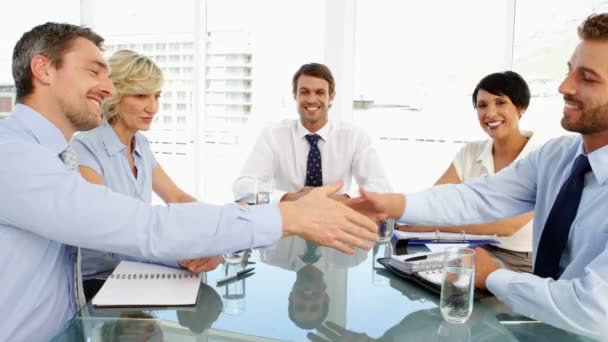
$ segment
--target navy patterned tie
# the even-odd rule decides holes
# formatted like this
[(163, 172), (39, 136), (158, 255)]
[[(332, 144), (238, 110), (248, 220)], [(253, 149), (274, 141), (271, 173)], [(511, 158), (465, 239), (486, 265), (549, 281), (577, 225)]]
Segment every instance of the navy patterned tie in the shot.
[(558, 194), (545, 224), (539, 243), (536, 255), (534, 274), (544, 278), (550, 277), (557, 280), (559, 276), (559, 266), (562, 253), (566, 246), (571, 226), (576, 216), (582, 195), (584, 184), (584, 177), (591, 169), (587, 156), (579, 155), (576, 159), (573, 165), (571, 174), (562, 186)]
[(310, 145), (310, 150), (308, 155), (306, 177), (305, 186), (318, 187), (323, 185), (321, 156), (320, 151), (318, 147), (318, 142), (321, 137), (316, 134), (310, 134), (305, 136)]

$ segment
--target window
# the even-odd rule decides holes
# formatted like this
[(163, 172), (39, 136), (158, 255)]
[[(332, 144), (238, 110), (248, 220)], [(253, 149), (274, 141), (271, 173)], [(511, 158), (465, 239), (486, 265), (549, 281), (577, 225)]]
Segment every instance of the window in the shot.
[(65, 22), (73, 24), (81, 24), (80, 0), (60, 0), (51, 2), (30, 0), (23, 0), (21, 1), (3, 2), (2, 6), (4, 15), (4, 20), (0, 20), (0, 32), (2, 32), (2, 39), (0, 42), (0, 67), (0, 86), (6, 86), (14, 90), (14, 82), (11, 71), (12, 61), (11, 57), (15, 44), (22, 34), (36, 26), (50, 21), (55, 22)]
[[(505, 69), (510, 48), (505, 41), (510, 28), (509, 0), (486, 1), (480, 0), (453, 2), (441, 2), (441, 11), (437, 11), (437, 2), (421, 2), (357, 0), (355, 31), (355, 65), (353, 103), (353, 120), (375, 139), (375, 144), (393, 188), (414, 191), (431, 186), (445, 170), (464, 141), (484, 138), (484, 134), (477, 124), (469, 96), (479, 79), (489, 73)], [(336, 84), (336, 90), (339, 97), (341, 84)], [(434, 13), (430, 17), (420, 13)], [(412, 161), (416, 161), (416, 167), (411, 167)]]
[(591, 13), (608, 12), (608, 2), (595, 0), (587, 0), (572, 2), (560, 2), (558, 6), (547, 0), (540, 1), (518, 1), (516, 8), (514, 38), (514, 52), (513, 70), (521, 73), (529, 84), (532, 94), (531, 103), (522, 120), (526, 122), (543, 140), (565, 134), (560, 124), (563, 108), (563, 100), (557, 89), (562, 81), (567, 70), (567, 63), (575, 47), (579, 41), (576, 30), (577, 26)]

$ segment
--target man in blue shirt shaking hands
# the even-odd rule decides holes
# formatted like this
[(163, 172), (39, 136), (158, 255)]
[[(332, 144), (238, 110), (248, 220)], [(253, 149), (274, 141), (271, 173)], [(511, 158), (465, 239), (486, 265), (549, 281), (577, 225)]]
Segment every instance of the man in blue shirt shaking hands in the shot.
[(68, 142), (76, 131), (92, 129), (100, 124), (100, 105), (114, 90), (108, 77), (110, 69), (101, 54), (102, 38), (89, 29), (67, 24), (47, 23), (26, 32), (16, 44), (13, 55), (13, 74), (17, 90), (17, 103), (13, 115), (0, 122), (0, 255), (0, 312), (4, 318), (0, 323), (0, 341), (31, 341), (46, 340), (55, 334), (78, 309), (74, 274), (75, 246), (108, 251), (160, 261), (196, 258), (216, 255), (252, 247), (272, 245), (283, 236), (298, 235), (305, 239), (351, 254), (358, 248), (369, 249), (372, 242), (377, 240), (375, 222), (328, 197), (343, 186), (340, 182), (313, 190), (310, 194), (295, 202), (245, 207), (234, 204), (220, 206), (201, 203), (175, 204), (168, 206), (152, 206), (141, 201), (113, 192), (105, 187), (88, 183), (70, 167)]
[[(378, 194), (362, 191), (362, 197), (351, 200), (350, 206), (375, 219), (389, 216), (410, 224), (446, 226), (489, 222), (511, 217), (533, 210), (535, 215), (533, 234), (534, 274), (502, 270), (496, 261), (476, 270), (476, 287), (486, 288), (517, 312), (553, 325), (600, 339), (607, 337), (608, 307), (608, 216), (606, 212), (608, 200), (608, 12), (589, 16), (577, 30), (581, 40), (567, 63), (568, 72), (559, 89), (565, 101), (561, 123), (564, 129), (581, 134), (561, 137), (552, 140), (523, 159), (493, 176), (487, 176), (466, 184), (437, 186), (416, 194)], [(477, 261), (492, 261), (488, 255), (478, 248)]]

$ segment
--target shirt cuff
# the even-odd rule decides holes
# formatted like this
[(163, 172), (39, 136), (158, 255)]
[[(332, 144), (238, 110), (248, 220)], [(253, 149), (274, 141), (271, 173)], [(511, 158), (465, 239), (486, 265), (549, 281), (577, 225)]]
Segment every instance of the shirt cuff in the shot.
[(511, 306), (509, 299), (509, 290), (510, 286), (513, 282), (518, 273), (513, 271), (502, 269), (491, 272), (486, 281), (486, 285), (487, 289), (491, 292), (500, 300), (510, 306)]
[(276, 190), (272, 192), (271, 199), (271, 203), (275, 203), (275, 204), (280, 202), (283, 196), (287, 193), (286, 191)]
[(412, 194), (404, 194), (405, 198), (405, 208), (399, 221), (400, 222), (408, 224), (415, 224), (428, 219), (428, 206), (425, 201), (420, 198), (423, 195), (420, 193), (416, 193)]
[(257, 247), (268, 246), (274, 244), (281, 238), (283, 233), (282, 220), (280, 209), (277, 203), (272, 203), (270, 204), (265, 204), (255, 205), (247, 207), (250, 212), (251, 223), (253, 224), (254, 237), (253, 246)]
[(181, 269), (185, 269), (179, 263), (179, 261), (174, 260), (172, 261), (162, 262), (162, 264), (171, 267)]

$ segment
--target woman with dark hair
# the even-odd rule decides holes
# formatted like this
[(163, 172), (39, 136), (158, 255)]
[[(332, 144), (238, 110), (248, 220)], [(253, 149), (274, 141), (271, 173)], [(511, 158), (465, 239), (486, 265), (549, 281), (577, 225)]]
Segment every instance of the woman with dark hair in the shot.
[[(528, 107), (531, 95), (525, 80), (517, 73), (511, 71), (489, 74), (477, 84), (472, 95), (473, 106), (476, 110), (479, 124), (491, 139), (467, 143), (457, 154), (447, 170), (435, 184), (463, 183), (487, 174), (495, 174), (512, 163), (524, 157), (537, 146), (532, 133), (519, 130), (519, 122)], [(532, 230), (533, 212), (521, 216), (485, 224), (447, 227), (415, 226), (401, 226), (400, 230), (415, 231), (430, 231), (463, 232), (471, 234), (498, 234), (501, 244), (496, 246), (490, 245), (482, 247), (505, 267), (522, 272), (531, 272)]]

